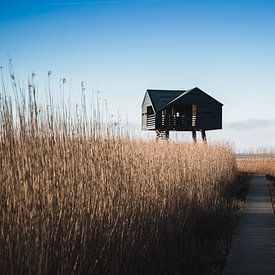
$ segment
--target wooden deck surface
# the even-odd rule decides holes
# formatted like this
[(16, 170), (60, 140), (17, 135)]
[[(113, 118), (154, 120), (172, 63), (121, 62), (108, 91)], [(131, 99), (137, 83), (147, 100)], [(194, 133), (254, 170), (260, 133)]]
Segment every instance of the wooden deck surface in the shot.
[(252, 180), (250, 189), (246, 199), (245, 208), (233, 238), (223, 274), (226, 275), (232, 274), (257, 275), (261, 274), (266, 275), (270, 274), (275, 275), (275, 218), (266, 181), (265, 175), (259, 174), (255, 174)]

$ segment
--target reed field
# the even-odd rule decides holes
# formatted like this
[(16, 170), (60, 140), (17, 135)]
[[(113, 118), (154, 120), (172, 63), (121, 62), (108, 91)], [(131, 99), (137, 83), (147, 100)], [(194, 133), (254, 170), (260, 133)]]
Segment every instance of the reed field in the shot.
[(260, 173), (265, 174), (267, 178), (267, 182), (269, 189), (273, 206), (274, 211), (275, 213), (275, 155), (274, 150), (270, 149), (271, 150), (264, 150), (264, 152), (259, 152), (256, 154), (252, 154), (241, 160), (239, 159), (237, 162), (237, 166), (239, 171), (251, 173)]
[(87, 115), (85, 106), (74, 113), (65, 107), (57, 110), (50, 106), (37, 103), (35, 89), (29, 85), (29, 96), (12, 101), (5, 91), (1, 93), (0, 158), (0, 274), (220, 274), (229, 245), (233, 230), (242, 206), (243, 195), (246, 188), (246, 178), (237, 173), (235, 157), (231, 149), (226, 144), (196, 144), (165, 142), (158, 142), (131, 138), (121, 130), (111, 124), (102, 123), (98, 114), (91, 112), (91, 116)]
[(244, 171), (254, 173), (263, 173), (275, 177), (275, 154), (271, 149), (269, 152), (267, 151), (264, 153), (258, 153), (249, 155), (243, 159), (239, 160), (238, 159), (237, 165), (238, 163), (238, 168), (240, 171)]

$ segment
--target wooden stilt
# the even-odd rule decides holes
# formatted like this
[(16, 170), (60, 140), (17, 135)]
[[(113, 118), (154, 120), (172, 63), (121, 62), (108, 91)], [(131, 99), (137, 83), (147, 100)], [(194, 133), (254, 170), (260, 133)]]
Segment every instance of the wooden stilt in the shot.
[(197, 130), (192, 130), (192, 138), (194, 143), (196, 143), (197, 142), (196, 131)]
[(165, 139), (168, 140), (169, 140), (169, 130), (165, 130)]
[(207, 143), (206, 133), (204, 129), (201, 129), (201, 133), (202, 141), (205, 143)]

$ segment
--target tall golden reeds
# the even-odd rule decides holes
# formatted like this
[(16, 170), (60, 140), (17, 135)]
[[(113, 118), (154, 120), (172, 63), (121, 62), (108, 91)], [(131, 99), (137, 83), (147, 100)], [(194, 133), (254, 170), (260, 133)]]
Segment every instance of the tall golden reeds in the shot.
[(264, 153), (251, 154), (246, 156), (246, 157), (240, 159), (239, 158), (237, 162), (238, 168), (241, 172), (242, 171), (253, 173), (262, 173), (275, 177), (275, 154), (271, 149), (268, 153), (267, 149)]
[(269, 188), (271, 199), (273, 205), (274, 211), (275, 213), (275, 156), (274, 149), (267, 149), (263, 150), (258, 150), (258, 152), (257, 153), (249, 154), (242, 158), (239, 158), (237, 162), (237, 166), (239, 171), (251, 173), (258, 173), (265, 174), (267, 178), (267, 183)]
[(1, 125), (0, 132), (0, 183), (0, 274), (181, 274), (217, 273), (222, 265), (237, 214), (240, 209), (230, 190), (236, 186), (236, 171), (235, 158), (230, 148), (224, 145), (215, 144), (211, 145), (147, 141), (131, 139), (103, 123), (96, 112), (89, 118), (84, 105), (78, 113), (73, 114), (65, 107), (57, 112), (53, 106), (44, 106), (37, 103), (35, 86), (29, 82), (29, 97), (13, 101), (2, 90), (0, 106)]

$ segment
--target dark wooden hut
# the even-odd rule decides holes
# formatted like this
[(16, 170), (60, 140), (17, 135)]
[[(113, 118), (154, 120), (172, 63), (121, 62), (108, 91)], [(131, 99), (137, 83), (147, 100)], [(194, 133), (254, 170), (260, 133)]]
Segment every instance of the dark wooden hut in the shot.
[(149, 89), (146, 91), (142, 105), (142, 130), (147, 130), (156, 131), (158, 137), (169, 137), (169, 131), (192, 131), (193, 139), (196, 140), (196, 131), (201, 131), (203, 140), (206, 140), (205, 130), (213, 130), (222, 129), (222, 107), (224, 105), (197, 87), (189, 90), (157, 90)]

